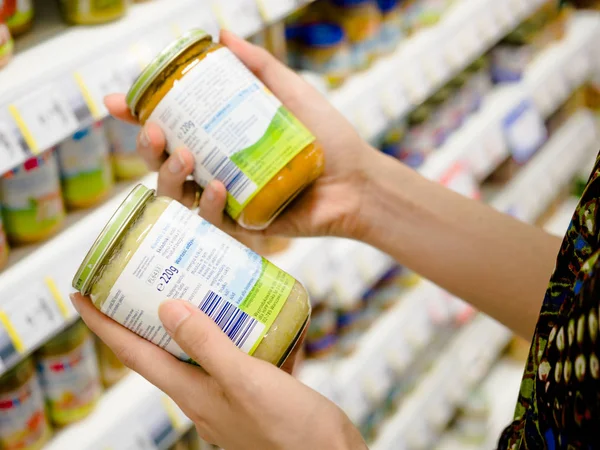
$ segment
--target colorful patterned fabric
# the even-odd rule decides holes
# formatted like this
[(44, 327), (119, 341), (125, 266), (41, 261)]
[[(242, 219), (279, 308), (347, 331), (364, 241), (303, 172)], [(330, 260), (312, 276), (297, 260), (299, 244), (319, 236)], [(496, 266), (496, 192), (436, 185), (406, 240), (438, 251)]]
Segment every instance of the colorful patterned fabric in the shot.
[(557, 259), (557, 263), (546, 293), (525, 369), (513, 423), (502, 433), (498, 449), (600, 449), (600, 327), (600, 235), (600, 154), (593, 172), (570, 224)]

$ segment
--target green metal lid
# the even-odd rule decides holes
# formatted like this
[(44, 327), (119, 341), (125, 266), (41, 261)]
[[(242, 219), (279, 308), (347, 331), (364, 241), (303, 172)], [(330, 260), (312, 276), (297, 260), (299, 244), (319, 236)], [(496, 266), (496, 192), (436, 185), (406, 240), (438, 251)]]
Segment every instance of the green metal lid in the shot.
[(128, 228), (138, 215), (140, 208), (144, 206), (148, 200), (155, 195), (155, 191), (139, 183), (131, 192), (122, 203), (111, 218), (94, 243), (85, 257), (73, 279), (72, 286), (84, 295), (89, 295), (95, 277), (111, 250), (118, 242)]
[(205, 31), (200, 29), (192, 29), (181, 36), (162, 50), (145, 68), (135, 81), (129, 90), (126, 96), (126, 100), (129, 108), (133, 115), (136, 116), (136, 108), (137, 104), (147, 89), (164, 69), (169, 66), (172, 62), (192, 45), (204, 39), (208, 38), (212, 39), (211, 35)]

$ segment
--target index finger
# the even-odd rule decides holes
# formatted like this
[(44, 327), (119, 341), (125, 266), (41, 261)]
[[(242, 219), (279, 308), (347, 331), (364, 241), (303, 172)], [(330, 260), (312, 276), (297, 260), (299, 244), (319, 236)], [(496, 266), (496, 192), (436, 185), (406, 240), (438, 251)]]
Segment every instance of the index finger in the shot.
[(126, 102), (126, 98), (125, 94), (117, 93), (113, 94), (110, 94), (104, 97), (104, 103), (110, 114), (116, 118), (128, 123), (135, 124), (139, 124), (137, 119), (131, 112)]

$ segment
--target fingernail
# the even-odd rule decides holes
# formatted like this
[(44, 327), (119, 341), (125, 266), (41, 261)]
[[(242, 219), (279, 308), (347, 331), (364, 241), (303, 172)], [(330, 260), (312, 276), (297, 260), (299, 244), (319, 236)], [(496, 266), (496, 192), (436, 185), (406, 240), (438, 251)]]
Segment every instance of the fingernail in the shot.
[(167, 300), (160, 305), (159, 312), (159, 317), (165, 328), (169, 334), (174, 333), (181, 323), (190, 316), (190, 312), (181, 301)]
[(70, 294), (69, 296), (74, 307), (78, 313), (80, 312), (79, 309), (79, 298), (77, 294)]
[(185, 165), (185, 162), (180, 152), (179, 151), (175, 151), (175, 153), (169, 158), (168, 167), (169, 171), (173, 174), (176, 174), (182, 171)]
[(150, 146), (150, 138), (145, 128), (142, 128), (142, 129), (139, 135), (139, 143), (141, 147), (145, 148), (149, 148)]
[(206, 198), (204, 199), (210, 203), (211, 203), (215, 201), (216, 197), (215, 191), (213, 186), (210, 182), (202, 195)]

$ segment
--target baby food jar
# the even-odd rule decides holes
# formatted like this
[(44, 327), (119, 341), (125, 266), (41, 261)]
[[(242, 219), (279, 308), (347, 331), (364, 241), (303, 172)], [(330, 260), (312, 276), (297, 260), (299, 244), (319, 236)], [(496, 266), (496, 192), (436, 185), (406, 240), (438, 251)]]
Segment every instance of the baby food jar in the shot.
[(110, 348), (102, 341), (98, 338), (95, 339), (98, 362), (102, 383), (107, 388), (112, 386), (122, 379), (128, 372), (128, 368), (121, 362)]
[(131, 124), (109, 117), (104, 122), (111, 149), (113, 171), (117, 179), (122, 180), (129, 180), (141, 177), (149, 171), (143, 159), (136, 151), (136, 141), (140, 128), (139, 126)]
[(110, 156), (110, 149), (108, 140), (105, 134), (102, 122), (98, 122), (90, 127), (77, 132), (70, 138), (59, 145), (57, 152), (61, 175), (63, 194), (66, 204), (70, 208), (86, 208), (98, 203), (108, 195), (114, 184)]
[(1, 207), (0, 210), (0, 270), (5, 267), (8, 261), (9, 251), (9, 247), (4, 229), (2, 218)]
[(78, 320), (64, 331), (46, 343), (37, 353), (38, 370), (45, 395), (51, 421), (57, 426), (65, 426), (80, 420), (87, 416), (94, 408), (101, 394), (101, 388), (100, 375), (94, 345), (94, 340), (89, 330), (82, 321)]
[(61, 0), (61, 9), (64, 20), (71, 24), (82, 25), (89, 25), (105, 23), (115, 20), (125, 15), (129, 1), (127, 0), (105, 0), (101, 1), (91, 0)]
[(51, 432), (45, 410), (44, 400), (38, 377), (35, 370), (35, 366), (31, 358), (27, 358), (5, 374), (0, 379), (0, 448), (5, 449), (34, 450), (41, 450), (50, 438)]
[(16, 6), (14, 13), (7, 18), (6, 22), (13, 37), (17, 37), (30, 30), (33, 24), (34, 10), (32, 0), (16, 0), (15, 4)]
[(379, 54), (388, 54), (394, 51), (403, 37), (403, 31), (404, 26), (402, 16), (401, 0), (377, 0), (378, 5), (381, 13), (381, 27), (379, 37)]
[(29, 159), (22, 165), (3, 175), (0, 179), (0, 202), (3, 206), (5, 231), (10, 241), (19, 244), (26, 244), (41, 241), (54, 234), (62, 226), (65, 216), (65, 211), (61, 192), (59, 170), (55, 155), (52, 149), (39, 156)]
[(10, 60), (13, 54), (14, 48), (14, 42), (10, 33), (8, 26), (0, 18), (0, 68), (4, 67)]
[(351, 47), (353, 66), (355, 70), (361, 70), (367, 68), (377, 55), (378, 44), (381, 21), (381, 15), (379, 9), (375, 0), (330, 0), (330, 15), (332, 19), (339, 23), (345, 31)]
[(228, 190), (227, 213), (241, 225), (249, 229), (264, 229), (306, 187), (320, 176), (324, 168), (324, 154), (314, 137), (246, 67), (224, 46), (214, 43), (210, 35), (200, 30), (192, 30), (164, 49), (142, 73), (127, 94), (127, 102), (133, 114), (144, 124), (149, 120), (161, 126), (166, 136), (168, 152), (184, 145), (194, 154), (196, 163), (193, 177), (203, 188), (214, 179), (220, 180)]
[(303, 26), (300, 35), (300, 43), (299, 64), (302, 69), (318, 73), (323, 75), (330, 87), (334, 88), (342, 84), (350, 74), (352, 69), (352, 63), (349, 46), (343, 29), (338, 25), (331, 23), (314, 23)]
[(139, 184), (128, 196), (110, 220), (83, 261), (73, 281), (74, 288), (91, 297), (94, 305), (106, 315), (184, 361), (193, 362), (166, 333), (158, 317), (158, 306), (165, 300), (171, 298), (184, 299), (195, 305), (211, 317), (235, 344), (246, 353), (275, 364), (281, 365), (298, 340), (309, 318), (310, 306), (307, 293), (299, 282), (174, 200), (156, 196), (154, 191)]

